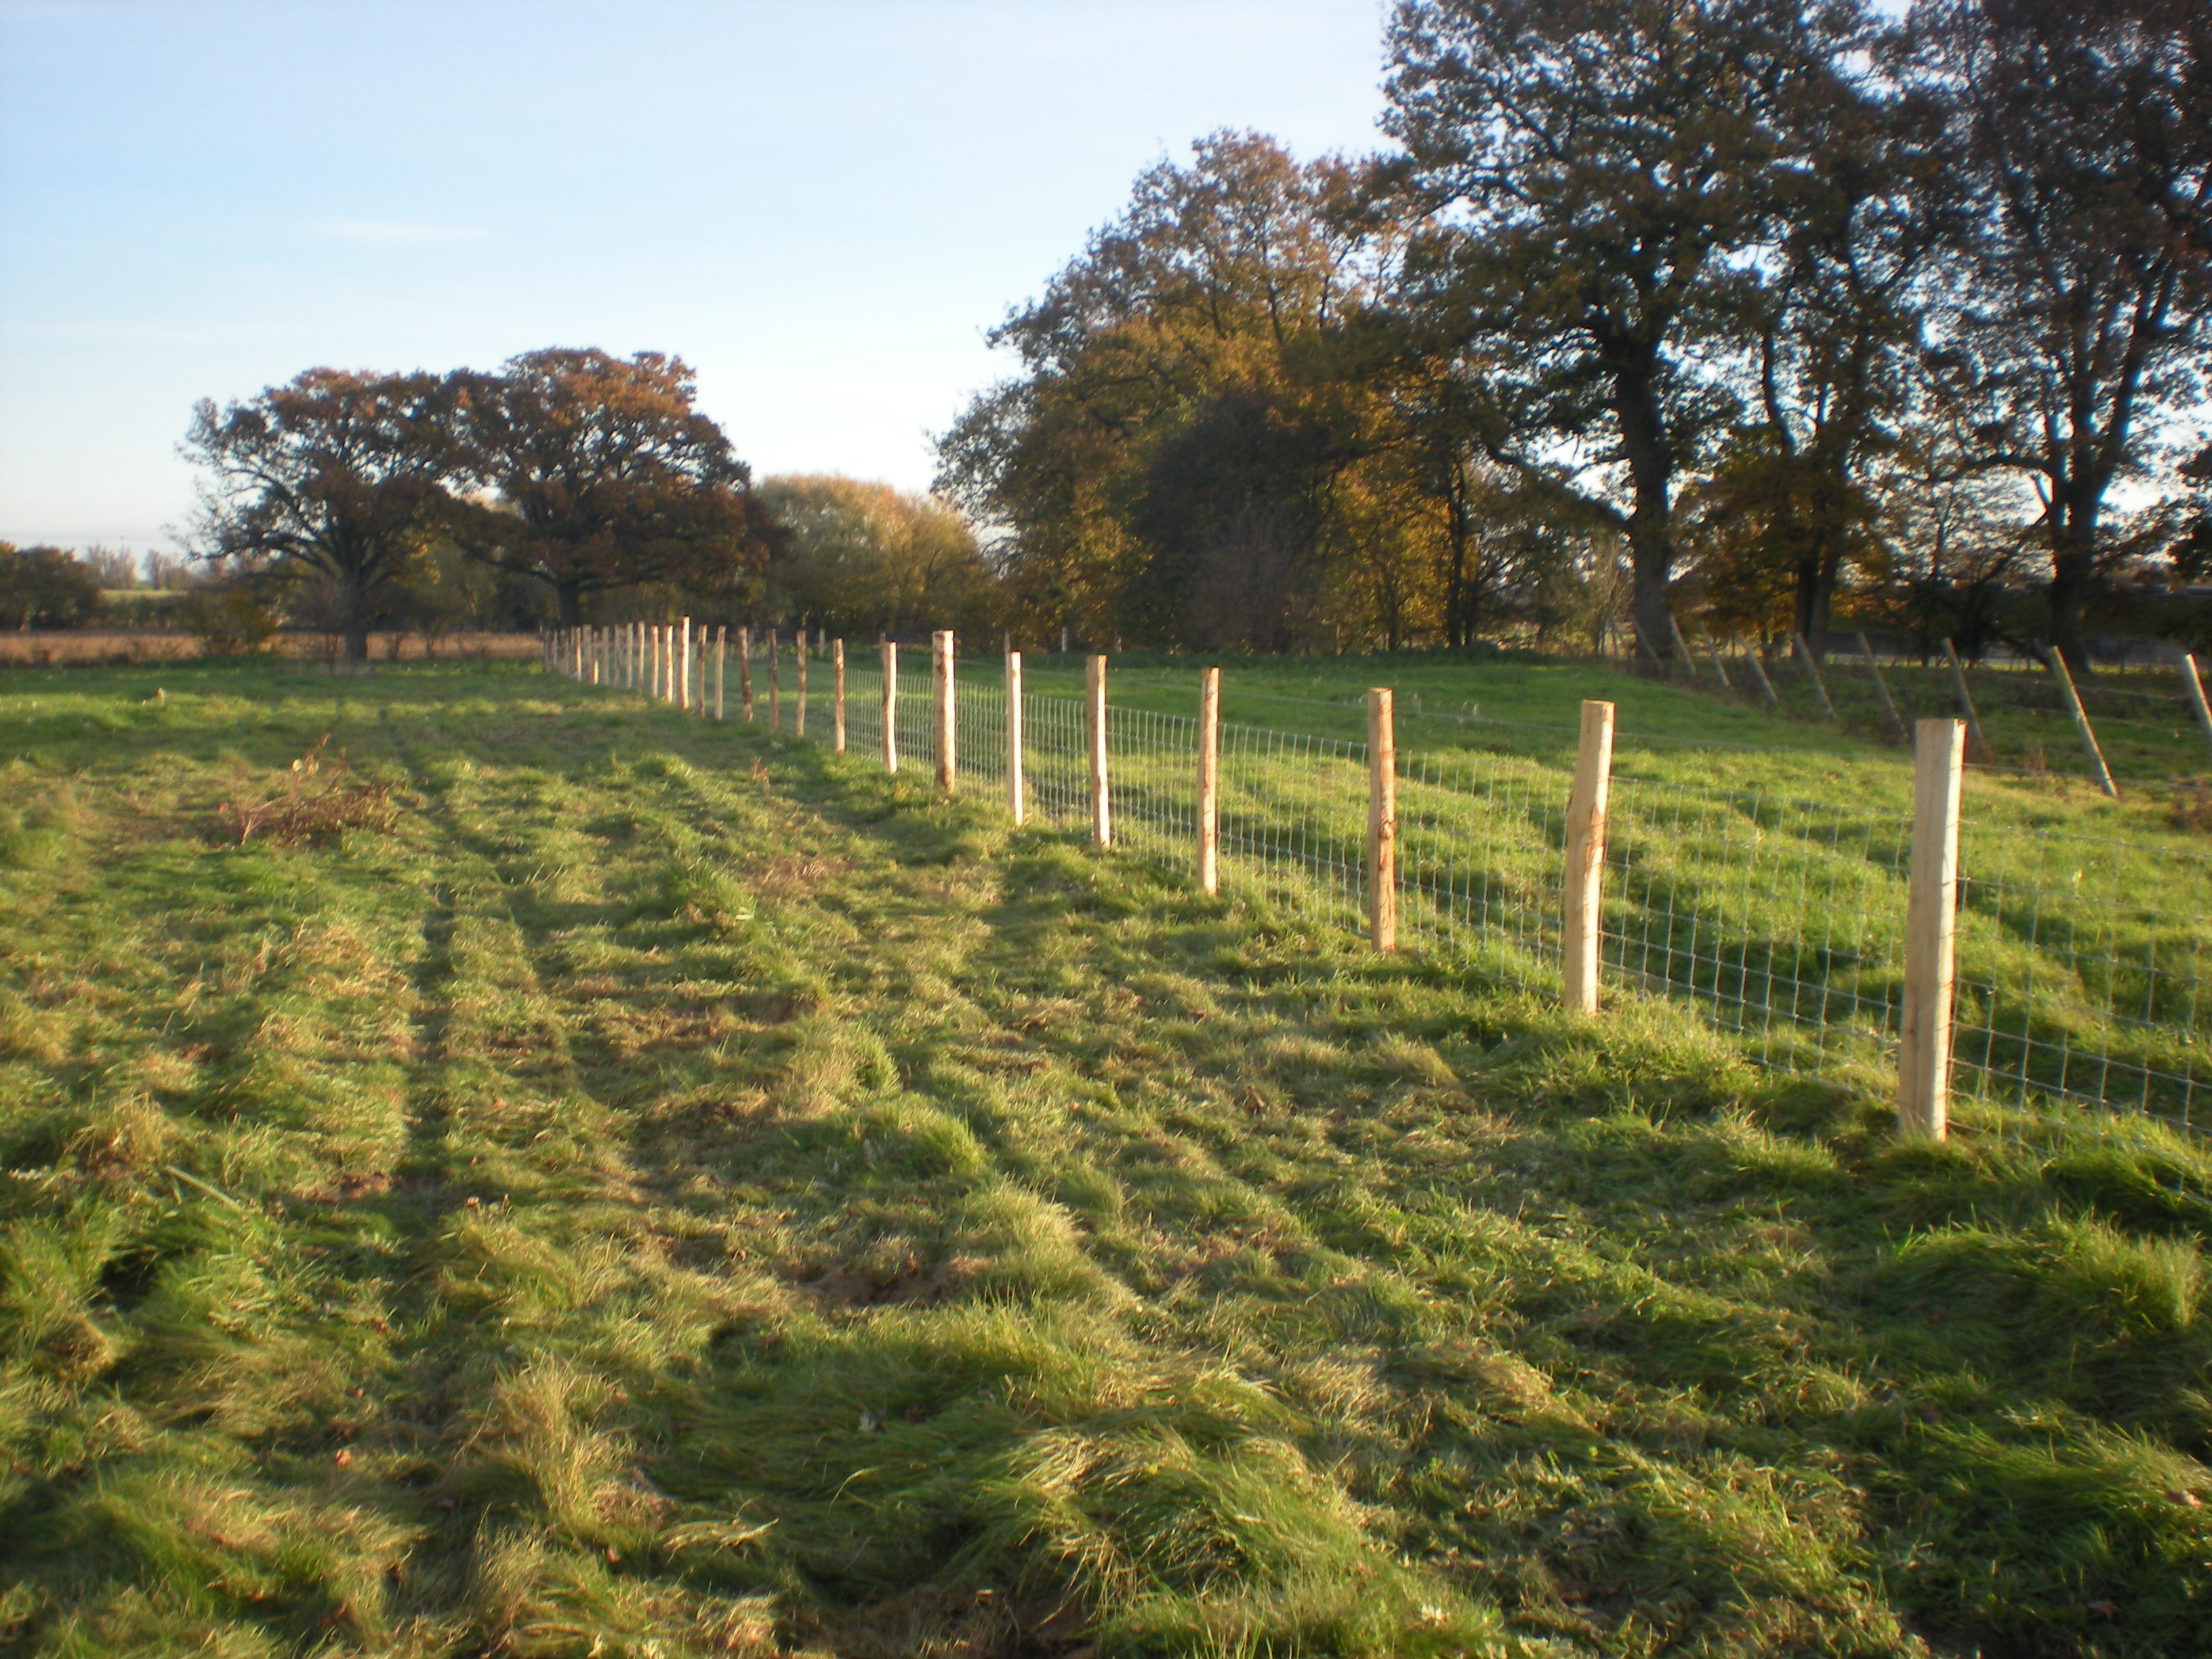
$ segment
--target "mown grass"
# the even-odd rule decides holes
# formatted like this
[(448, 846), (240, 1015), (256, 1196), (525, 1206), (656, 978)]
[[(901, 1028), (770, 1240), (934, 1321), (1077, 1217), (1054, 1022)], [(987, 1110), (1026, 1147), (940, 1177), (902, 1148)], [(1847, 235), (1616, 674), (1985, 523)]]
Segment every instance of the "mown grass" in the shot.
[[(511, 669), (412, 669), (355, 679), (207, 666), (60, 673), (0, 683), (0, 1646), (21, 1654), (2179, 1654), (2212, 1644), (2212, 1334), (2204, 1299), (2212, 1155), (2151, 1125), (2019, 1118), (1971, 1104), (1948, 1146), (1899, 1143), (1880, 1099), (1763, 1073), (1686, 1014), (1632, 1001), (1583, 1023), (1446, 957), (1376, 958), (1291, 909), (1209, 901), (1143, 860), (1006, 827), (991, 801), (938, 802), (927, 780)], [(399, 806), (392, 829), (294, 848), (207, 834), (222, 801), (273, 794), (322, 733)]]

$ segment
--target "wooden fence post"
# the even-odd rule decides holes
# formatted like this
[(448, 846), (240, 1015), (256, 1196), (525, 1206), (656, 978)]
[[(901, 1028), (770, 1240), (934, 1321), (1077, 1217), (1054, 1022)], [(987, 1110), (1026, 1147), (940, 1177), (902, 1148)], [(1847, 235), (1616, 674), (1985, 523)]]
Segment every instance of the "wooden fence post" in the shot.
[(2185, 693), (2209, 744), (2212, 744), (2212, 707), (2209, 707), (2195, 657), (2191, 653), (2183, 653), (2180, 663)]
[(1202, 670), (1198, 737), (1197, 875), (1201, 890), (1211, 896), (1218, 893), (1218, 721), (1220, 671), (1217, 665)]
[(1747, 659), (1771, 710), (1778, 710), (1778, 697), (1765, 671), (1757, 649), (1747, 644), (1744, 647)]
[(2068, 709), (2103, 793), (2112, 799), (2118, 799), (2118, 792), (2061, 653), (2054, 647), (2045, 652), (2045, 660), (2059, 683)]
[(1366, 870), (1370, 945), (1378, 951), (1395, 951), (1397, 934), (1395, 775), (1395, 762), (1392, 690), (1385, 688), (1371, 688), (1368, 693), (1368, 741), (1370, 768), (1370, 796), (1366, 843)]
[(1022, 653), (1009, 648), (1006, 656), (1006, 768), (1008, 809), (1012, 823), (1018, 828), (1025, 822), (1025, 807), (1024, 775), (1023, 694)]
[(781, 725), (781, 671), (779, 629), (772, 625), (768, 631), (769, 728), (771, 732), (779, 732)]
[(948, 797), (955, 793), (957, 781), (956, 726), (955, 635), (951, 629), (933, 632), (933, 669), (936, 735), (936, 771), (939, 787)]
[(1615, 708), (1611, 702), (1585, 701), (1582, 703), (1577, 754), (1567, 812), (1565, 884), (1563, 908), (1563, 994), (1569, 1011), (1594, 1015), (1598, 1008), (1601, 928), (1601, 889)]
[(1110, 790), (1109, 775), (1107, 718), (1107, 656), (1094, 653), (1087, 658), (1086, 683), (1092, 828), (1095, 845), (1103, 848), (1111, 846)]
[(1946, 1134), (1952, 1036), (1959, 823), (1965, 735), (1964, 722), (1950, 719), (1920, 720), (1916, 732), (1912, 827), (1897, 1099), (1900, 1133), (1942, 1139)]
[(898, 754), (896, 742), (896, 691), (897, 647), (895, 641), (886, 640), (881, 644), (882, 753), (886, 773), (896, 774), (898, 769)]
[(805, 641), (805, 633), (802, 629), (795, 637), (795, 696), (793, 735), (801, 738), (805, 736), (807, 702), (807, 653)]
[(1733, 695), (1734, 690), (1716, 642), (1709, 634), (1700, 631), (1717, 678), (1723, 690)]
[(1693, 656), (1677, 622), (1669, 609), (1668, 615), (1669, 629), (1676, 654), (1685, 665), (1690, 682), (1695, 684), (1698, 678), (1698, 672)]
[(1807, 670), (1826, 717), (1832, 722), (1837, 720), (1836, 711), (1827, 692), (1815, 658), (1802, 633), (1793, 632), (1792, 638), (1795, 647)]
[(1856, 636), (1887, 717), (1900, 742), (1911, 736), (1893, 701), (1877, 663), (1868, 635), (1863, 630)]
[(1952, 671), (1960, 712), (1966, 722), (1971, 750), (1985, 761), (1992, 757), (1993, 753), (1981, 730), (1963, 665), (1955, 651), (1952, 640), (1947, 636), (1942, 641), (1946, 659)]
[(687, 616), (680, 620), (677, 704), (680, 711), (690, 713), (691, 704), (692, 629), (690, 618)]
[(755, 716), (751, 671), (751, 628), (748, 625), (741, 625), (738, 630), (738, 653), (741, 712), (742, 718), (748, 723), (753, 722)]
[(842, 637), (833, 642), (831, 648), (833, 678), (833, 752), (841, 755), (846, 752), (845, 652), (844, 642)]

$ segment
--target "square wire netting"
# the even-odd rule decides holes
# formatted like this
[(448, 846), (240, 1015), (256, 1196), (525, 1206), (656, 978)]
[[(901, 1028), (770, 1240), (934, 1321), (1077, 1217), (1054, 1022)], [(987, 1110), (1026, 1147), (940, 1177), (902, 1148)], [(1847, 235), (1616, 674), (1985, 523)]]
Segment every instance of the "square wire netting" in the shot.
[(1810, 1069), (1847, 1048), (1863, 1057), (1870, 1046), (1895, 1040), (1904, 975), (1904, 931), (1911, 821), (1902, 814), (1615, 776), (1611, 780), (1601, 913), (1601, 963), (1617, 982), (1690, 1001), (1716, 1024), (1746, 1036), (1762, 1060)]
[(1975, 823), (1970, 814), (1961, 826), (1954, 1063), (1955, 1082), (2021, 1103), (2036, 1093), (2136, 1109), (2187, 1126), (2203, 1126), (2212, 1073), (2212, 1002), (2205, 995), (2208, 940), (2212, 939), (2212, 854)]
[[(1641, 779), (1629, 765), (1611, 779), (1601, 915), (1601, 960), (1609, 985), (1688, 1003), (1717, 1025), (1743, 1036), (1763, 1062), (1812, 1074), (1893, 1055), (1902, 998), (1911, 823), (1905, 812)], [(2212, 854), (2035, 831), (1978, 820), (1970, 795), (1961, 829), (1954, 1085), (2025, 1103), (2033, 1097), (2078, 1100), (2201, 1125), (2212, 1072), (2212, 1000), (2203, 994), (2212, 924)], [(1569, 769), (1510, 753), (1449, 750), (1399, 754), (1396, 780), (1400, 931), (1406, 942), (1476, 957), (1518, 980), (1557, 983)], [(1361, 742), (1224, 724), (1219, 730), (1218, 862), (1224, 890), (1352, 931), (1364, 929), (1369, 758)], [(1191, 717), (1109, 707), (1110, 809), (1115, 843), (1169, 868), (1190, 871), (1196, 855), (1198, 722)], [(1024, 694), (1022, 731), (1026, 811), (1030, 822), (1083, 832), (1091, 824), (1087, 707), (1080, 698)], [(1004, 670), (977, 660), (959, 671), (955, 732), (960, 781), (1004, 802), (1006, 752)], [(896, 730), (902, 771), (933, 771), (936, 714), (927, 653), (901, 652)], [(865, 647), (848, 658), (847, 750), (880, 765), (882, 687), (878, 655)], [(806, 736), (827, 743), (829, 665), (811, 663)], [(786, 729), (796, 689), (786, 680)]]

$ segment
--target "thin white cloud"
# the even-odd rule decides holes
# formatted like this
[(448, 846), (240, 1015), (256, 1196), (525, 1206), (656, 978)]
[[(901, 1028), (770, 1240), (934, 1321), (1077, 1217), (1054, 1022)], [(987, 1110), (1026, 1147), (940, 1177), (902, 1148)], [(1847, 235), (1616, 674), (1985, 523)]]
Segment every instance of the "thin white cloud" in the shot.
[(484, 233), (473, 228), (446, 227), (386, 222), (337, 221), (322, 222), (311, 227), (317, 234), (338, 240), (372, 244), (395, 245), (455, 241), (477, 239)]

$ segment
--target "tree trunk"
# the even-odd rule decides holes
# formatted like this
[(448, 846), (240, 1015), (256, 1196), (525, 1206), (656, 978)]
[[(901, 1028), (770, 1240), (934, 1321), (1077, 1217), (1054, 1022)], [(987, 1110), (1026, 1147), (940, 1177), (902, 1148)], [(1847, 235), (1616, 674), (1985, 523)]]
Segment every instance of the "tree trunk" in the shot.
[(368, 656), (369, 616), (367, 587), (357, 574), (339, 580), (342, 608), (341, 628), (345, 659), (350, 662), (365, 662)]
[(1627, 525), (1632, 572), (1632, 613), (1638, 633), (1654, 655), (1664, 661), (1674, 653), (1669, 607), (1673, 554), (1671, 527), (1673, 457), (1657, 394), (1656, 353), (1638, 341), (1613, 357), (1613, 404), (1632, 480), (1632, 505)]
[(581, 611), (582, 593), (580, 582), (562, 581), (556, 584), (559, 626), (568, 629), (580, 627), (583, 620)]
[(2069, 504), (2054, 501), (2053, 564), (2048, 598), (2050, 627), (2052, 642), (2074, 675), (2083, 678), (2093, 672), (2083, 635), (2087, 605), (2095, 586), (2098, 503), (2077, 501)]

